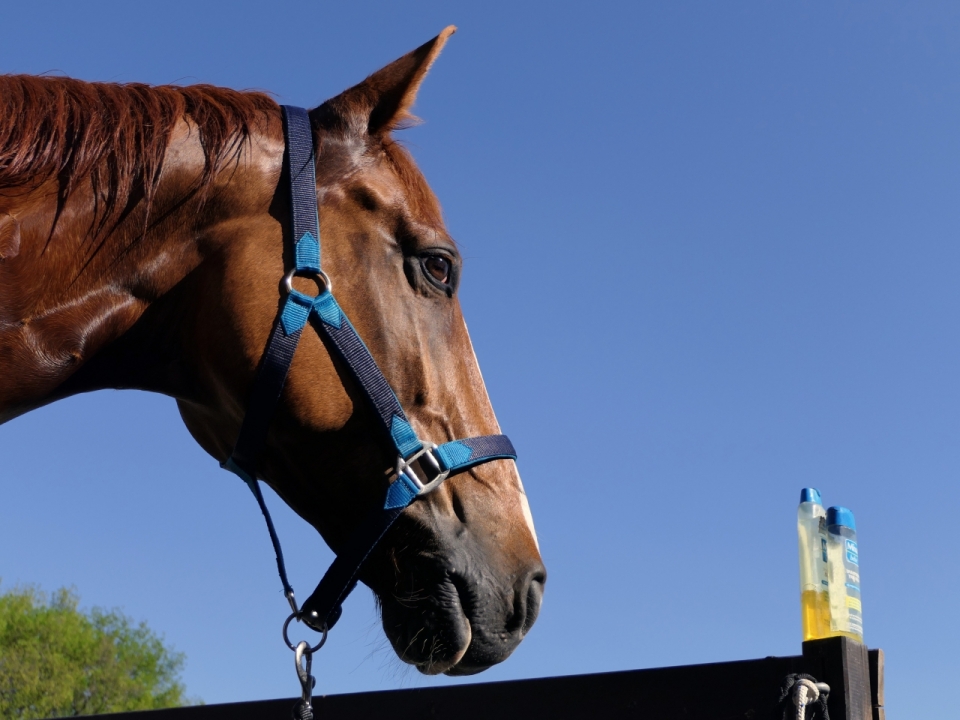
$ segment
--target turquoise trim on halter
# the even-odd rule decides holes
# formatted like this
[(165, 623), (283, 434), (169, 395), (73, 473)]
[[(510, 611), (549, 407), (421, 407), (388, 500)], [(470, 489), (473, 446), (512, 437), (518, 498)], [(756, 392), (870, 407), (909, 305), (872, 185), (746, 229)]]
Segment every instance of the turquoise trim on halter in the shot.
[(230, 457), (221, 464), (221, 468), (225, 469), (232, 472), (242, 479), (254, 493), (256, 496), (256, 492), (254, 489), (257, 480), (249, 474), (234, 461), (233, 457)]
[(304, 233), (296, 243), (295, 250), (295, 264), (298, 271), (308, 271), (318, 272), (321, 270), (320, 259), (320, 247), (319, 242), (310, 231)]
[(389, 510), (407, 507), (417, 496), (420, 491), (419, 487), (409, 479), (405, 473), (400, 473), (397, 478), (389, 487), (387, 492), (383, 510)]
[(345, 317), (333, 296), (329, 291), (325, 291), (313, 300), (313, 310), (324, 323), (339, 329), (342, 325)]
[(468, 463), (473, 453), (472, 449), (457, 441), (442, 444), (433, 451), (443, 465), (443, 470), (452, 470), (460, 466)]
[(306, 324), (311, 312), (315, 313), (326, 324), (339, 329), (342, 325), (345, 318), (342, 311), (330, 292), (326, 291), (315, 297), (311, 297), (296, 290), (291, 290), (287, 297), (281, 316), (281, 322), (286, 335), (290, 335), (302, 329)]
[(285, 334), (289, 336), (302, 329), (306, 323), (313, 305), (313, 298), (294, 290), (289, 293), (284, 305), (280, 320)]
[(407, 458), (417, 452), (422, 448), (422, 444), (412, 427), (405, 419), (395, 414), (392, 419), (390, 431), (391, 437), (401, 457)]

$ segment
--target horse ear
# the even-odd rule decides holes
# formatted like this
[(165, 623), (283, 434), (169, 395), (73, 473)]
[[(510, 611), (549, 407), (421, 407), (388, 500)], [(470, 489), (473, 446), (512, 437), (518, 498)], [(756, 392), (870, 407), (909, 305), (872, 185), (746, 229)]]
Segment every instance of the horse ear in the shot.
[(416, 120), (409, 111), (414, 102), (421, 83), (449, 37), (456, 31), (456, 27), (451, 25), (444, 29), (438, 36), (371, 75), (362, 82), (326, 102), (311, 113), (321, 125), (372, 135), (383, 135), (407, 122)]

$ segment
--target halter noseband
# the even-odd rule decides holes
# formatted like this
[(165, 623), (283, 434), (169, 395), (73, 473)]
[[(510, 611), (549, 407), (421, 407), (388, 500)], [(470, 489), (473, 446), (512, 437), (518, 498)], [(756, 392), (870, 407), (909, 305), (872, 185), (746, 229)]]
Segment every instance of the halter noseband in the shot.
[[(321, 269), (313, 135), (307, 111), (298, 107), (282, 106), (286, 147), (283, 166), (290, 183), (294, 267), (284, 277), (286, 296), (267, 343), (251, 391), (246, 413), (232, 454), (221, 466), (237, 474), (251, 489), (265, 517), (276, 556), (281, 583), (293, 613), (284, 627), (284, 635), (291, 619), (300, 620), (325, 635), (340, 617), (342, 603), (357, 584), (360, 569), (391, 525), (416, 498), (438, 487), (448, 477), (493, 459), (516, 459), (516, 452), (506, 435), (491, 435), (458, 440), (437, 445), (420, 441), (393, 391), (364, 344), (331, 293), (331, 281)], [(309, 598), (298, 608), (286, 571), (280, 543), (258, 484), (257, 462), (264, 449), (268, 427), (280, 397), (301, 333), (308, 322), (337, 352), (375, 412), (397, 455), (395, 477), (387, 489), (383, 506), (372, 510), (346, 543)], [(321, 292), (314, 298), (292, 288), (294, 275), (309, 276), (316, 280)]]

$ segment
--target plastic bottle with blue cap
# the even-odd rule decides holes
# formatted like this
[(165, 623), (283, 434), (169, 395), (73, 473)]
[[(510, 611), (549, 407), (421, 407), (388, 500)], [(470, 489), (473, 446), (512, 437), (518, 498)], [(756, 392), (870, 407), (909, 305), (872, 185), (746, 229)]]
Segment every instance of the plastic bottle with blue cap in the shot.
[(862, 642), (863, 636), (862, 605), (860, 579), (859, 553), (854, 516), (849, 509), (839, 506), (829, 507), (826, 514), (829, 593), (829, 636), (846, 636)]
[(819, 490), (812, 488), (804, 488), (801, 492), (797, 523), (799, 554), (802, 629), (804, 641), (828, 637), (830, 628), (830, 613), (828, 589), (827, 560), (827, 537), (826, 512), (823, 506)]

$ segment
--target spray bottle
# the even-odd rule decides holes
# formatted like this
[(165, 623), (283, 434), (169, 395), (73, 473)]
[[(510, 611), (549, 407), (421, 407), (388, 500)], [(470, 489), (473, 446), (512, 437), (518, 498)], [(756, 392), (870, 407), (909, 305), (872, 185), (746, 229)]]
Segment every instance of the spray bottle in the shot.
[(819, 490), (812, 488), (804, 488), (801, 493), (800, 504), (798, 510), (798, 534), (803, 641), (818, 639), (829, 636), (830, 624), (830, 611), (828, 591), (827, 560), (828, 537), (826, 519), (826, 512), (823, 507)]
[(863, 633), (858, 544), (853, 513), (845, 507), (836, 506), (828, 508), (826, 520), (828, 534), (827, 545), (829, 572), (829, 636), (848, 636), (862, 643)]

